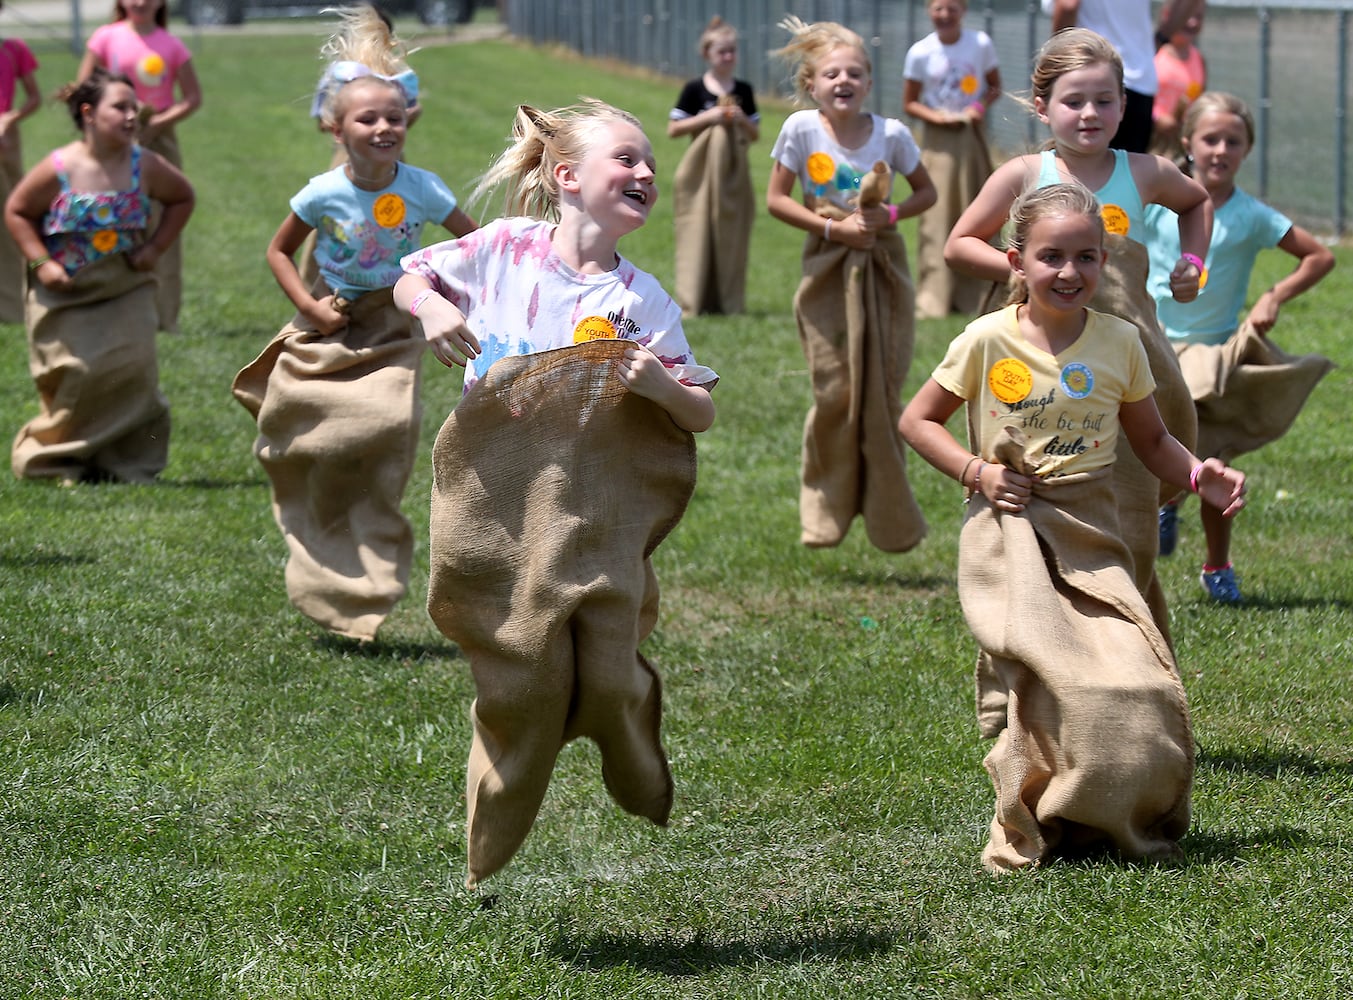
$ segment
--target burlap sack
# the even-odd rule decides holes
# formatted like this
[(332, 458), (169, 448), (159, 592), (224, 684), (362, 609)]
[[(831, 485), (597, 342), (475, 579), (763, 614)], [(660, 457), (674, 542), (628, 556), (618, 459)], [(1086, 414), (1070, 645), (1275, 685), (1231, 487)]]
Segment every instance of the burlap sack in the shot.
[(569, 741), (586, 735), (600, 746), (604, 784), (621, 808), (665, 826), (672, 802), (672, 781), (660, 739), (661, 693), (659, 678), (637, 648), (655, 624), (659, 592), (649, 557), (681, 517), (693, 490), (696, 470), (694, 441), (659, 406), (627, 391), (615, 376), (615, 364), (628, 342), (601, 340), (540, 354), (498, 360), (449, 415), (435, 442), (428, 607), (433, 620), (467, 655), (477, 687), (467, 779), (468, 885), (489, 877), (515, 854), (535, 821), (559, 751)]
[[(24, 321), (24, 304), (26, 289), (26, 260), (8, 231), (4, 229), (0, 234), (0, 323), (19, 323)], [(6, 143), (0, 147), (0, 205), (4, 204), (14, 187), (23, 176), (20, 130), (15, 126), (9, 131)]]
[(918, 318), (941, 318), (953, 313), (976, 314), (991, 283), (951, 270), (944, 261), (943, 250), (953, 224), (976, 197), (993, 169), (983, 126), (975, 122), (959, 127), (924, 126), (922, 141), (922, 163), (935, 185), (938, 195), (937, 203), (918, 217), (916, 307)]
[(1175, 842), (1188, 830), (1194, 745), (1185, 695), (1170, 649), (1130, 576), (1130, 555), (1117, 534), (1112, 474), (1106, 469), (1038, 484), (1024, 515), (999, 514), (980, 494), (972, 499), (961, 534), (958, 586), (964, 614), (988, 664), (977, 676), (978, 723), (984, 735), (997, 738), (984, 763), (996, 790), (996, 808), (982, 862), (992, 871), (1013, 869), (1106, 842), (1128, 858), (1167, 858), (1179, 853)]
[(299, 315), (284, 327), (259, 356), (236, 376), (232, 393), (257, 420), (259, 433), (253, 450), (271, 480), (273, 513), (287, 543), (286, 587), (293, 606), (331, 632), (368, 641), (407, 589), (412, 553), (412, 529), (399, 509), (415, 456), (420, 419), (419, 380), (425, 342), (411, 333), (408, 317), (395, 309), (390, 288), (364, 294), (352, 304), (348, 328), (336, 336), (323, 336)]
[[(179, 317), (182, 293), (182, 241), (180, 236), (167, 248), (157, 261), (154, 272), (158, 282), (157, 305), (159, 320), (159, 329), (169, 333), (179, 333)], [(152, 141), (142, 145), (163, 157), (176, 167), (182, 168), (181, 150), (172, 126), (163, 131)], [(154, 232), (160, 215), (160, 206), (155, 204), (149, 232)]]
[(744, 308), (747, 261), (751, 230), (757, 204), (751, 180), (746, 140), (732, 128), (716, 125), (696, 134), (678, 166), (673, 183), (675, 234), (675, 297), (684, 315), (741, 313)]
[(30, 370), (39, 394), (41, 413), (19, 430), (12, 447), (13, 474), (23, 478), (108, 478), (127, 483), (150, 483), (167, 464), (170, 428), (169, 404), (159, 388), (156, 349), (155, 285), (151, 274), (133, 270), (121, 253), (79, 270), (72, 290), (53, 293), (34, 280), (26, 301)]
[(855, 250), (810, 234), (805, 241), (802, 279), (793, 301), (802, 345), (810, 369), (814, 402), (806, 418), (803, 441), (800, 510), (803, 544), (814, 547), (835, 546), (843, 540), (854, 517), (862, 515), (870, 542), (885, 552), (905, 552), (919, 543), (926, 533), (926, 523), (912, 493), (906, 473), (906, 446), (898, 430), (902, 388), (912, 360), (914, 344), (914, 296), (903, 239), (894, 231), (884, 231), (870, 251)]
[(1315, 386), (1334, 366), (1333, 362), (1318, 354), (1290, 355), (1259, 334), (1247, 322), (1222, 345), (1176, 344), (1175, 349), (1189, 391), (1194, 401), (1199, 422), (1197, 455), (1220, 458), (1228, 463), (1235, 457), (1255, 450), (1286, 434)]

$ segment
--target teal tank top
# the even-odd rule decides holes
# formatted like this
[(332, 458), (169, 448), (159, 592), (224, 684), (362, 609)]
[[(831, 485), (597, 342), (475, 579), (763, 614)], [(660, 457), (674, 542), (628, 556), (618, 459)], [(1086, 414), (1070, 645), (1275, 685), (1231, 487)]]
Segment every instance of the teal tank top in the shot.
[[(1131, 173), (1127, 151), (1114, 149), (1115, 167), (1107, 183), (1093, 192), (1100, 203), (1106, 230), (1132, 239), (1145, 245), (1146, 237), (1144, 206)], [(1064, 181), (1057, 169), (1054, 150), (1045, 150), (1041, 155), (1037, 186), (1041, 188)]]

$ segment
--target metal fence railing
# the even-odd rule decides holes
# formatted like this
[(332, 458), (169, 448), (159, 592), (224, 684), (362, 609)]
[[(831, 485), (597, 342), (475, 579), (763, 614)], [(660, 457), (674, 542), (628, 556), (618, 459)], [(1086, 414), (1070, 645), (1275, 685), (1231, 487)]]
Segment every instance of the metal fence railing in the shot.
[[(1258, 125), (1257, 143), (1240, 176), (1241, 185), (1319, 233), (1346, 233), (1350, 174), (1347, 123), (1350, 100), (1349, 29), (1353, 0), (1277, 0), (1263, 4), (1249, 0), (1211, 0), (1199, 45), (1209, 64), (1209, 86), (1236, 94), (1254, 107)], [(854, 28), (871, 43), (874, 67), (873, 111), (900, 116), (903, 58), (911, 43), (931, 30), (923, 0), (513, 0), (508, 5), (509, 30), (517, 37), (537, 43), (560, 44), (586, 56), (626, 61), (677, 77), (695, 76), (701, 68), (694, 45), (702, 28), (716, 12), (740, 29), (739, 74), (761, 92), (787, 93), (784, 69), (767, 55), (788, 37), (776, 25), (789, 12), (808, 20), (835, 20)], [(1032, 55), (1049, 33), (1049, 23), (1036, 0), (970, 0), (967, 24), (985, 29), (996, 44), (1007, 91), (1027, 92)], [(993, 110), (990, 135), (1000, 149), (1011, 154), (1043, 141), (1047, 133), (1012, 101), (999, 101)]]

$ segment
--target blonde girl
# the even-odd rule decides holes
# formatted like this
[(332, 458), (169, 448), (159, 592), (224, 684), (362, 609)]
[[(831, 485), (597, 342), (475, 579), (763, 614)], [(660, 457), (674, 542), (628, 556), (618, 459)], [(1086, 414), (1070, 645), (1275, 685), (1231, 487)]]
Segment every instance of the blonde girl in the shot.
[[(1011, 305), (976, 320), (951, 344), (945, 358), (903, 412), (901, 431), (920, 455), (970, 493), (959, 544), (959, 594), (966, 620), (980, 647), (977, 697), (979, 730), (995, 742), (985, 761), (998, 797), (983, 862), (993, 872), (1014, 869), (1107, 844), (1130, 858), (1171, 858), (1188, 826), (1194, 750), (1185, 696), (1173, 655), (1132, 578), (1132, 560), (1115, 516), (1113, 467), (1120, 431), (1147, 469), (1167, 483), (1190, 488), (1229, 517), (1244, 507), (1244, 476), (1215, 459), (1201, 461), (1168, 432), (1156, 407), (1148, 358), (1133, 323), (1090, 309), (1106, 258), (1101, 206), (1081, 184), (1060, 183), (1028, 191), (1012, 204), (1008, 263), (1016, 282)], [(957, 441), (945, 425), (965, 405), (972, 450)]]
[[(1177, 227), (1170, 211), (1151, 205), (1146, 216), (1151, 266), (1150, 285), (1164, 330), (1177, 354), (1199, 415), (1199, 453), (1230, 460), (1284, 435), (1317, 382), (1334, 366), (1319, 354), (1295, 356), (1283, 352), (1269, 338), (1282, 305), (1310, 289), (1334, 268), (1335, 256), (1309, 232), (1236, 186), (1236, 175), (1255, 140), (1254, 118), (1245, 103), (1228, 93), (1205, 92), (1187, 109), (1181, 138), (1189, 172), (1205, 187), (1215, 215), (1212, 238), (1205, 261), (1208, 279), (1195, 302), (1181, 308), (1169, 295), (1169, 270), (1178, 253)], [(1243, 599), (1230, 554), (1232, 523), (1205, 504), (1199, 510), (1207, 548), (1199, 579), (1209, 598), (1220, 603), (1237, 604)], [(1263, 250), (1276, 246), (1296, 260), (1293, 270), (1258, 297), (1241, 323), (1255, 257)], [(1171, 501), (1160, 511), (1160, 554), (1171, 555), (1177, 542), (1177, 505)]]
[[(1102, 207), (1110, 255), (1095, 307), (1136, 323), (1151, 362), (1158, 405), (1174, 436), (1191, 446), (1196, 433), (1196, 420), (1178, 366), (1155, 317), (1155, 308), (1146, 289), (1145, 205), (1160, 204), (1176, 212), (1182, 253), (1169, 272), (1171, 293), (1179, 303), (1196, 298), (1210, 226), (1210, 207), (1204, 189), (1165, 158), (1109, 148), (1125, 108), (1122, 62), (1115, 48), (1094, 32), (1076, 28), (1060, 31), (1045, 43), (1036, 57), (1032, 80), (1032, 109), (1053, 134), (1050, 150), (1016, 157), (999, 166), (952, 230), (945, 248), (946, 262), (959, 271), (1004, 284), (1012, 274), (1008, 256), (993, 245), (1017, 197), (1028, 188), (1074, 180), (1092, 190)], [(1133, 552), (1138, 583), (1156, 613), (1163, 631), (1167, 628), (1167, 611), (1154, 566), (1157, 548), (1157, 510), (1162, 499), (1160, 485), (1127, 453), (1119, 464), (1117, 497), (1126, 538)]]
[(680, 309), (655, 280), (617, 253), (619, 240), (646, 223), (657, 197), (656, 165), (649, 141), (634, 116), (598, 101), (555, 110), (518, 108), (511, 144), (480, 182), (480, 193), (503, 185), (508, 215), (463, 239), (426, 248), (406, 258), (395, 301), (417, 319), (434, 354), (447, 365), (465, 365), (465, 393), (442, 427), (434, 448), (428, 609), (438, 627), (466, 653), (474, 676), (473, 736), (467, 769), (467, 884), (476, 885), (512, 859), (531, 829), (562, 746), (581, 736), (596, 741), (606, 788), (622, 809), (663, 825), (672, 807), (673, 783), (660, 738), (661, 683), (638, 648), (656, 623), (659, 587), (648, 557), (679, 520), (695, 484), (694, 435), (713, 424), (715, 372), (696, 363), (682, 330)]
[[(181, 169), (183, 162), (175, 127), (201, 107), (202, 94), (189, 49), (167, 29), (166, 0), (116, 0), (113, 21), (94, 30), (88, 42), (76, 79), (85, 80), (98, 66), (132, 79), (142, 109), (140, 143)], [(165, 252), (156, 271), (160, 330), (178, 332), (182, 290), (182, 266), (181, 247), (177, 242)]]
[[(808, 24), (792, 16), (780, 23), (792, 39), (778, 54), (792, 66), (796, 98), (814, 108), (795, 112), (787, 119), (773, 149), (767, 203), (771, 215), (805, 232), (802, 279), (794, 299), (796, 319), (812, 378), (814, 403), (805, 421), (800, 498), (801, 543), (814, 548), (839, 545), (856, 515), (863, 517), (870, 542), (884, 551), (903, 552), (918, 544), (927, 530), (906, 476), (904, 445), (897, 433), (901, 388), (911, 361), (914, 333), (914, 291), (897, 220), (919, 214), (935, 203), (936, 191), (921, 161), (920, 150), (904, 124), (863, 110), (872, 84), (872, 68), (863, 40), (854, 31), (832, 22)], [(899, 202), (861, 205), (858, 196), (862, 181), (878, 162), (905, 180), (910, 192)], [(795, 184), (803, 186), (802, 202), (794, 197)]]
[[(431, 221), (461, 236), (476, 225), (438, 176), (401, 162), (407, 126), (407, 98), (396, 83), (368, 75), (338, 87), (329, 105), (336, 139), (348, 149), (345, 163), (315, 178), (291, 199), (291, 208), (267, 248), (267, 264), (297, 312), (256, 360), (238, 373), (233, 394), (256, 419), (259, 433), (253, 451), (270, 477), (274, 516), (289, 548), (285, 583), (292, 605), (330, 632), (362, 641), (372, 640), (406, 589), (412, 554), (412, 529), (399, 508), (415, 459), (420, 420), (419, 379), (424, 346), (391, 299), (402, 257), (419, 247), (423, 226)], [(320, 234), (315, 247), (322, 281), (306, 285), (293, 262), (297, 250), (312, 231)]]
[[(158, 385), (154, 267), (181, 232), (194, 207), (194, 190), (175, 166), (136, 143), (138, 100), (128, 78), (98, 70), (78, 84), (65, 89), (65, 102), (81, 137), (44, 157), (14, 188), (4, 207), (7, 228), (27, 260), (31, 280), (26, 307), (31, 370), (40, 393), (41, 413), (22, 428), (13, 443), (12, 462), (16, 476), (66, 483), (109, 481), (143, 483), (152, 481), (167, 464), (170, 426), (169, 406)], [(157, 222), (151, 219), (151, 200), (163, 206)]]
[(671, 139), (689, 135), (693, 140), (678, 166), (673, 183), (676, 259), (675, 296), (686, 316), (702, 313), (733, 314), (743, 312), (748, 247), (755, 206), (746, 146), (759, 138), (759, 114), (750, 84), (734, 77), (738, 53), (738, 31), (716, 14), (701, 33), (699, 49), (707, 71), (685, 84), (669, 117), (668, 134)]
[(984, 286), (975, 278), (954, 273), (943, 261), (943, 245), (955, 221), (980, 190), (993, 168), (985, 130), (986, 113), (1002, 92), (1001, 78), (994, 44), (985, 32), (964, 27), (967, 0), (932, 0), (926, 7), (935, 30), (912, 46), (904, 61), (903, 112), (922, 123), (921, 141), (922, 160), (937, 189), (937, 204), (918, 219), (917, 258), (917, 317), (938, 318), (954, 312), (972, 314), (980, 307)]

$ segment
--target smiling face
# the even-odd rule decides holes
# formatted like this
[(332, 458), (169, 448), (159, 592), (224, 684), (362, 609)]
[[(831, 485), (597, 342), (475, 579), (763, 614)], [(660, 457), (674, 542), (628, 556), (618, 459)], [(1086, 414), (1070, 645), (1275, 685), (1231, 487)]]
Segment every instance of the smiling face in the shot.
[(625, 121), (611, 120), (598, 125), (582, 159), (575, 164), (559, 164), (555, 171), (561, 195), (576, 195), (583, 211), (589, 218), (617, 239), (642, 226), (657, 200), (656, 165), (651, 145), (643, 130)]
[(1046, 99), (1039, 97), (1034, 98), (1035, 110), (1040, 120), (1049, 125), (1060, 151), (1091, 153), (1107, 149), (1122, 119), (1126, 98), (1113, 67), (1106, 63), (1094, 63), (1062, 74), (1053, 83)]
[(335, 134), (347, 150), (351, 161), (359, 173), (369, 177), (380, 176), (400, 159), (407, 132), (407, 109), (403, 94), (396, 86), (378, 78), (362, 77), (343, 86), (335, 98), (335, 108), (338, 118)]
[(932, 24), (941, 42), (945, 44), (954, 44), (961, 35), (963, 18), (966, 12), (966, 4), (960, 0), (932, 0), (928, 7), (928, 13)]
[(738, 46), (737, 41), (735, 37), (718, 39), (706, 49), (705, 56), (710, 71), (720, 78), (732, 77), (735, 69), (738, 56)]
[(824, 114), (834, 118), (848, 118), (860, 114), (872, 83), (868, 62), (865, 54), (852, 46), (843, 45), (833, 49), (815, 65), (812, 78), (810, 96)]
[(1181, 139), (1184, 150), (1193, 159), (1193, 176), (1209, 191), (1228, 191), (1234, 187), (1236, 174), (1250, 148), (1249, 134), (1245, 121), (1238, 115), (1224, 110), (1212, 110), (1201, 115), (1190, 133)]
[(1088, 305), (1096, 290), (1106, 254), (1103, 248), (1103, 227), (1099, 220), (1082, 214), (1050, 214), (1035, 221), (1028, 228), (1022, 250), (1010, 249), (1007, 254), (1013, 271), (1024, 279), (1028, 287), (1030, 303), (1044, 310), (1062, 312), (1081, 309)]
[(132, 87), (119, 81), (110, 81), (105, 88), (97, 104), (82, 106), (82, 118), (87, 135), (93, 139), (112, 143), (129, 145), (136, 141), (138, 130), (138, 119), (139, 103)]

